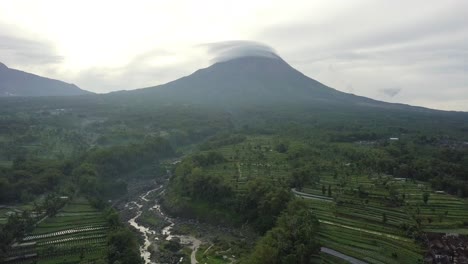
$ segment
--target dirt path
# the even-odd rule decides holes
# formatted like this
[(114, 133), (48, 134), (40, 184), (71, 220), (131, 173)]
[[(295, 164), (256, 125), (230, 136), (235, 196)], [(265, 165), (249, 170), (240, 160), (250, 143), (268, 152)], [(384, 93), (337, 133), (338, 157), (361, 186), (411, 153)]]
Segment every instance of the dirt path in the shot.
[(199, 262), (196, 259), (196, 253), (198, 249), (201, 244), (201, 241), (197, 239), (195, 239), (194, 241), (193, 239), (193, 244), (191, 248), (192, 249), (191, 258), (191, 264), (196, 264)]

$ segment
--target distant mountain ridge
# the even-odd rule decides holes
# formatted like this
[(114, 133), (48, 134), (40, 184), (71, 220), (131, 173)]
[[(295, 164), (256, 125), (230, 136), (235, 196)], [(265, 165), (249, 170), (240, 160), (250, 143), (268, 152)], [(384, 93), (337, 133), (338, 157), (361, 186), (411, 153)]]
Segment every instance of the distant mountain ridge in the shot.
[(58, 80), (56, 80), (17, 70), (8, 68), (4, 63), (0, 63), (0, 97), (21, 96), (66, 96), (90, 94), (92, 93), (81, 89), (75, 85)]

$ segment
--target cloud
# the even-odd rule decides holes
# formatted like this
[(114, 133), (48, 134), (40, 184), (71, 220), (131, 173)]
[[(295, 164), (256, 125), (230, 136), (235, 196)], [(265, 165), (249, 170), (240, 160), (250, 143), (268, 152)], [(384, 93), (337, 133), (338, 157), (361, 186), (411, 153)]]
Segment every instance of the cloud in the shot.
[(397, 95), (401, 92), (401, 88), (383, 88), (385, 89), (381, 89), (380, 91), (387, 96), (391, 97), (395, 97)]
[(258, 42), (242, 40), (235, 40), (231, 41), (226, 41), (213, 43), (209, 43), (198, 45), (205, 49), (212, 58), (211, 60), (213, 63), (220, 62), (242, 57), (247, 57), (252, 56), (274, 58), (279, 58), (276, 51), (271, 47), (265, 44)]
[(406, 103), (426, 106), (447, 109), (468, 110), (467, 106), (460, 107), (462, 103), (454, 103), (457, 98), (465, 98), (468, 93), (468, 77), (466, 73), (468, 66), (468, 18), (465, 11), (468, 7), (468, 2), (452, 1), (441, 2), (435, 1), (423, 2), (418, 0), (409, 2), (397, 1), (388, 2), (382, 1), (362, 1), (345, 9), (340, 10), (324, 19), (301, 17), (286, 23), (275, 24), (259, 29), (255, 35), (258, 40), (276, 46), (284, 59), (291, 65), (311, 77), (339, 90), (350, 91), (348, 84), (353, 83), (353, 93), (384, 101)]
[(58, 54), (53, 44), (47, 41), (39, 40), (29, 37), (23, 36), (20, 34), (27, 35), (20, 31), (14, 33), (12, 28), (5, 25), (0, 24), (0, 35), (0, 59), (8, 65), (11, 64), (18, 66), (36, 64), (56, 64), (62, 62), (64, 58)]
[(92, 67), (78, 72), (73, 76), (74, 81), (81, 87), (87, 88), (96, 92), (101, 93), (119, 90), (129, 90), (139, 88), (149, 87), (165, 83), (189, 74), (197, 69), (199, 64), (196, 57), (184, 56), (174, 51), (167, 49), (156, 48), (136, 55), (123, 65), (110, 67)]

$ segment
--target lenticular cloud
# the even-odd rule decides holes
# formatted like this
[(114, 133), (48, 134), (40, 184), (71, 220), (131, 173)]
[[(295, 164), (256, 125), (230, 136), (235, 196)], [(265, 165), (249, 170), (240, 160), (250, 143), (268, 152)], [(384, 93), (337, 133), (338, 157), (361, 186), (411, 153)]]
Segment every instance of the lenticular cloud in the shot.
[(244, 41), (239, 40), (235, 41), (228, 41), (212, 43), (204, 44), (200, 46), (205, 47), (207, 51), (212, 57), (212, 62), (220, 62), (243, 57), (249, 57), (253, 56), (258, 57), (279, 58), (279, 57), (274, 49), (264, 44), (258, 42), (250, 41)]

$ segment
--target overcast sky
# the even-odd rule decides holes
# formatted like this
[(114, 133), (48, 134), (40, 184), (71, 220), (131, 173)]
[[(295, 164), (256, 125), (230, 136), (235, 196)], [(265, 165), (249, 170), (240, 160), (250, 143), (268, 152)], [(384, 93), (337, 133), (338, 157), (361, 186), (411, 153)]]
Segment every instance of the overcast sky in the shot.
[(468, 1), (437, 0), (411, 1), (398, 0), (338, 1), (329, 0), (319, 1), (271, 1), (240, 0), (232, 1), (182, 1), (178, 0), (164, 1), (82, 1), (1, 0), (0, 5), (0, 61), (10, 67), (77, 84), (84, 89), (101, 93), (115, 90), (140, 88), (164, 83), (189, 74), (200, 68), (209, 66), (218, 55), (212, 44), (235, 40), (255, 41), (268, 45), (290, 64), (310, 77), (339, 90), (391, 102), (398, 102), (440, 109), (468, 111)]

